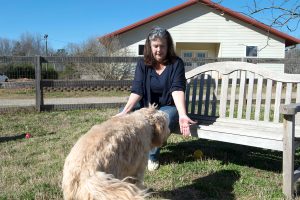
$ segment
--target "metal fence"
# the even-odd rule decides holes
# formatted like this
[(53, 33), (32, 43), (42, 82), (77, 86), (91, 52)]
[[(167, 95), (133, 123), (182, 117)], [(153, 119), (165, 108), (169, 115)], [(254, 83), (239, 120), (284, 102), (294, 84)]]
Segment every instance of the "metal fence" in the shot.
[[(6, 83), (0, 83), (0, 90), (11, 91), (17, 91), (21, 93), (32, 88), (32, 94), (31, 98), (15, 99), (14, 95), (1, 97), (0, 92), (0, 110), (6, 109), (11, 109), (17, 107), (34, 107), (36, 111), (49, 110), (87, 109), (89, 108), (110, 107), (121, 106), (127, 101), (125, 97), (116, 98), (112, 97), (108, 98), (97, 98), (96, 91), (102, 92), (109, 91), (124, 91), (129, 93), (136, 62), (142, 57), (48, 57), (37, 56), (31, 57), (15, 57), (5, 56), (0, 58), (0, 72), (7, 74), (11, 80)], [(265, 63), (288, 64), (292, 63), (293, 66), (299, 66), (300, 61), (298, 58), (294, 59), (260, 58), (205, 58), (201, 59), (188, 59), (184, 60), (186, 67), (186, 72), (194, 68), (194, 67), (213, 62), (228, 61), (241, 61), (255, 63)], [(80, 92), (87, 91), (95, 94), (93, 98), (87, 98), (77, 97), (67, 98), (63, 95), (71, 91), (76, 91)], [(45, 97), (45, 94), (53, 92), (62, 93), (59, 97), (51, 98), (51, 101)], [(31, 103), (25, 104), (26, 100)], [(122, 69), (126, 66), (126, 70)]]

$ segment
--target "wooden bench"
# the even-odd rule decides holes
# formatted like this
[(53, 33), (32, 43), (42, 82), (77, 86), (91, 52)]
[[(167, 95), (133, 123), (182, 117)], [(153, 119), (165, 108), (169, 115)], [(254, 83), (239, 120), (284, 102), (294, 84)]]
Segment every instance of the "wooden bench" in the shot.
[(300, 126), (294, 124), (300, 121), (296, 113), (300, 111), (300, 74), (280, 74), (263, 68), (258, 65), (242, 62), (217, 62), (200, 66), (186, 73), (187, 82), (186, 101), (188, 115), (193, 119), (198, 120), (199, 124), (192, 129), (192, 135), (200, 138), (268, 149), (275, 150), (283, 152), (283, 192), (287, 198), (292, 198), (294, 194), (294, 183), (300, 176), (300, 171), (294, 170), (294, 159), (295, 149), (298, 147), (300, 139)]

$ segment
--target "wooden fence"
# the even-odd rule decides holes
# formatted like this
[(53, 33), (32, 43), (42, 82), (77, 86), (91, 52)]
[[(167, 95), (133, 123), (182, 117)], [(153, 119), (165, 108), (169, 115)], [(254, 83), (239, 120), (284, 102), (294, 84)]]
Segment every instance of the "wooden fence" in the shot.
[[(42, 79), (42, 66), (45, 62), (46, 64), (53, 63), (119, 63), (136, 63), (140, 57), (59, 57), (45, 56), (47, 57), (37, 56), (26, 57), (18, 56), (2, 56), (0, 59), (0, 64), (2, 63), (6, 64), (13, 63), (30, 63), (34, 65), (35, 71), (35, 81), (34, 85), (35, 89), (35, 98), (36, 102), (35, 107), (37, 111), (50, 110), (56, 108), (63, 109), (86, 108), (94, 108), (98, 106), (102, 107), (105, 106), (104, 104), (100, 105), (66, 105), (55, 106), (51, 105), (44, 105), (44, 91), (47, 91), (47, 88), (62, 88), (67, 90), (73, 88), (91, 88), (95, 87), (110, 88), (118, 88), (121, 90), (129, 90), (131, 84), (131, 80), (123, 81), (119, 81), (81, 80), (56, 80)], [(241, 61), (255, 63), (279, 63), (283, 64), (289, 61), (285, 59), (271, 58), (205, 58), (201, 59), (187, 59), (183, 62), (195, 62), (199, 64), (199, 65), (212, 62), (227, 61)], [(113, 105), (107, 104), (109, 106)]]

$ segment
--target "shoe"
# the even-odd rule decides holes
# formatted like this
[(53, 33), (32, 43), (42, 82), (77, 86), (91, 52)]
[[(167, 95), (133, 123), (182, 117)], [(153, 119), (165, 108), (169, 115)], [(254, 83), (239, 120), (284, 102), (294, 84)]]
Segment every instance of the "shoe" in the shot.
[(158, 169), (159, 167), (159, 162), (157, 161), (148, 160), (148, 171), (154, 171)]

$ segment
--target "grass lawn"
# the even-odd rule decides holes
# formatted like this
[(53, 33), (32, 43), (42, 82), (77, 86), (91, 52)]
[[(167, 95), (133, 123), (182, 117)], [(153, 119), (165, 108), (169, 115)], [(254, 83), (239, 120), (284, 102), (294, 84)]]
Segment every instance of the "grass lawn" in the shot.
[[(161, 160), (162, 164), (159, 170), (154, 172), (146, 172), (145, 179), (145, 185), (157, 192), (149, 199), (170, 199), (177, 200), (185, 199), (189, 200), (210, 199), (226, 199), (230, 200), (237, 199), (253, 200), (262, 199), (284, 199), (281, 190), (282, 185), (281, 164), (282, 156), (280, 152), (272, 151), (198, 139), (194, 138), (184, 138), (179, 135), (172, 134), (168, 140), (168, 144), (161, 150)], [(103, 121), (116, 113), (118, 109), (101, 109), (99, 110), (82, 110), (59, 112), (46, 112), (38, 113), (30, 112), (8, 113), (0, 115), (0, 165), (1, 169), (0, 180), (0, 199), (62, 199), (62, 193), (60, 187), (64, 160), (76, 140), (95, 124)], [(193, 152), (199, 148), (204, 154), (202, 159), (198, 160), (193, 157)], [(26, 132), (32, 133), (32, 138), (26, 139), (17, 137)]]

